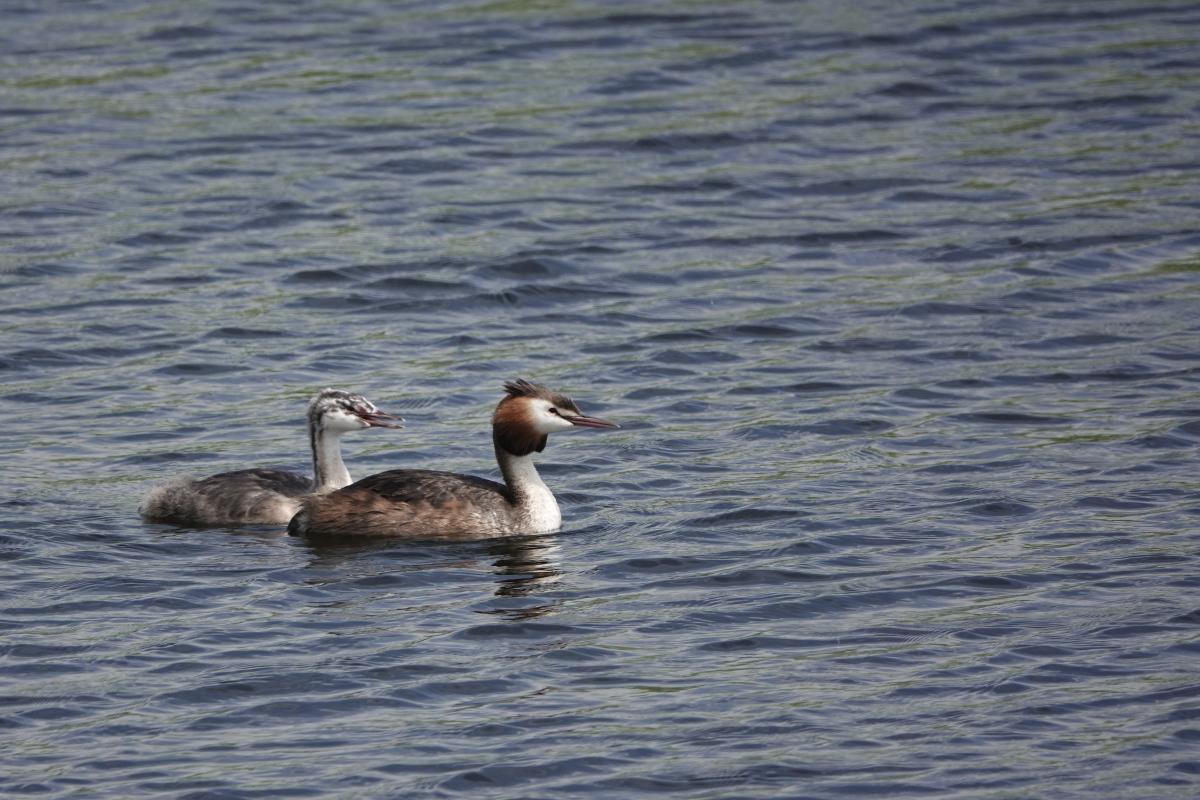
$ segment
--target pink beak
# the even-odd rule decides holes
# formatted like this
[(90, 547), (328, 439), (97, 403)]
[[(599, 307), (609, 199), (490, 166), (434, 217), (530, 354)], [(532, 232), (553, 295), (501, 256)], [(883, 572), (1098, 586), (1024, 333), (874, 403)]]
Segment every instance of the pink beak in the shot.
[(603, 429), (618, 429), (620, 426), (615, 423), (599, 418), (582, 415), (574, 416), (565, 416), (563, 417), (576, 426), (583, 427)]
[(382, 411), (377, 410), (374, 412), (358, 413), (359, 418), (366, 422), (372, 427), (399, 429), (403, 428), (403, 418), (392, 415)]

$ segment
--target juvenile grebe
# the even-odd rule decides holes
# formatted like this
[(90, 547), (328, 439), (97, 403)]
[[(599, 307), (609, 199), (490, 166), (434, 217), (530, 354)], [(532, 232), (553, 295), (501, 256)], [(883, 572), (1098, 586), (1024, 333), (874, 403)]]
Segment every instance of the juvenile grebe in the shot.
[(561, 514), (553, 494), (541, 479), (530, 454), (543, 451), (550, 433), (578, 428), (617, 428), (616, 424), (584, 415), (570, 398), (522, 379), (503, 385), (506, 393), (493, 414), (493, 443), (504, 483), (449, 472), (418, 470), (393, 470), (372, 475), (333, 493), (306, 497), (287, 528), (291, 535), (443, 537), (478, 538), (553, 531), (561, 526)]
[(363, 396), (327, 387), (309, 402), (307, 414), (315, 478), (288, 471), (269, 469), (249, 469), (222, 473), (199, 479), (178, 479), (152, 489), (138, 510), (146, 520), (194, 525), (265, 524), (286, 524), (300, 507), (300, 499), (306, 495), (333, 491), (351, 483), (352, 479), (342, 459), (339, 439), (344, 433), (373, 427), (400, 428), (403, 420), (381, 411)]

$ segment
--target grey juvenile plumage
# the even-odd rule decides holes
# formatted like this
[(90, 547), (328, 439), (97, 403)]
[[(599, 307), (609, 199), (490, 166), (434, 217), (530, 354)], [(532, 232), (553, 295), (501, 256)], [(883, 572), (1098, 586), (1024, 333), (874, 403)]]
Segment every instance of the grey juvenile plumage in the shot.
[(317, 485), (311, 478), (294, 472), (268, 469), (250, 469), (222, 473), (199, 479), (179, 478), (150, 490), (139, 511), (146, 520), (202, 525), (270, 523), (285, 523), (297, 509), (299, 498), (314, 491)]
[(286, 524), (299, 508), (301, 498), (312, 493), (332, 491), (350, 483), (351, 478), (341, 458), (339, 441), (341, 434), (370, 427), (400, 427), (399, 419), (380, 411), (363, 396), (334, 389), (325, 389), (310, 401), (307, 414), (314, 469), (314, 478), (288, 471), (271, 469), (250, 469), (222, 473), (200, 479), (180, 478), (152, 489), (138, 510), (146, 520), (192, 525)]

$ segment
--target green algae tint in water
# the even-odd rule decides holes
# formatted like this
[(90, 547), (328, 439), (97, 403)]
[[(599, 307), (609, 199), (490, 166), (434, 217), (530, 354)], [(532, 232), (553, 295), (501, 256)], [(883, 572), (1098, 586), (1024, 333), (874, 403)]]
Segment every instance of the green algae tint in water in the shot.
[[(695, 797), (1181, 797), (1195, 794), (1197, 449), (1200, 444), (1196, 302), (1196, 10), (1185, 4), (1007, 5), (1003, 9), (772, 3), (323, 5), (142, 7), (107, 3), (10, 11), (0, 32), (0, 157), (4, 178), (0, 264), (0, 537), (5, 797)], [(565, 514), (558, 535), (485, 543), (309, 543), (272, 529), (198, 530), (140, 523), (134, 510), (146, 489), (168, 477), (256, 466), (307, 468), (304, 401), (323, 385), (361, 391), (409, 424), (345, 442), (354, 476), (399, 467), (447, 469), (494, 477), (488, 420), (503, 381), (521, 376), (563, 389), (622, 431), (557, 438), (538, 461)]]

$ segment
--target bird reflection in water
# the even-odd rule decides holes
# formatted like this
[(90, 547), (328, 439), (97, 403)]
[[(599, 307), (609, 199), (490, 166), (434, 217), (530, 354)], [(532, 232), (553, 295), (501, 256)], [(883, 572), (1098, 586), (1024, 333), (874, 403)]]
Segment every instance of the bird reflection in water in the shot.
[[(557, 534), (498, 539), (485, 542), (455, 543), (444, 549), (431, 542), (420, 543), (383, 539), (305, 539), (300, 545), (309, 551), (308, 569), (325, 573), (316, 583), (338, 582), (388, 575), (396, 577), (403, 573), (449, 570), (489, 570), (496, 580), (495, 599), (479, 612), (516, 620), (540, 617), (556, 609), (559, 602), (532, 604), (528, 600), (558, 583), (562, 574), (560, 541)], [(462, 554), (468, 547), (474, 553)]]
[[(524, 598), (536, 595), (558, 583), (562, 574), (560, 566), (561, 547), (556, 535), (534, 537), (524, 537), (495, 542), (489, 545), (489, 554), (497, 559), (493, 562), (493, 572), (499, 583), (494, 595), (503, 598)], [(523, 604), (519, 606), (490, 609), (484, 612), (498, 615), (508, 619), (529, 619), (542, 616), (556, 609), (559, 601), (539, 604)]]

